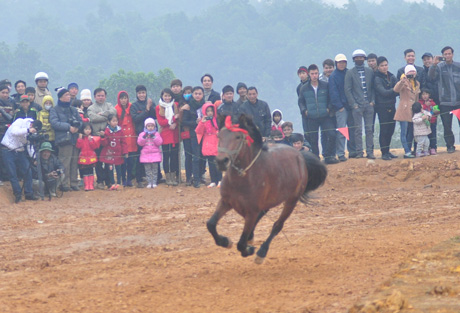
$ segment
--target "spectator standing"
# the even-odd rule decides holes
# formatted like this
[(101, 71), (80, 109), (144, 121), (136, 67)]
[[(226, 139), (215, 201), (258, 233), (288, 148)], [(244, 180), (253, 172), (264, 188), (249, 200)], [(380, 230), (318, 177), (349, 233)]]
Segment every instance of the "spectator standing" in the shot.
[(208, 101), (214, 103), (219, 100), (221, 100), (220, 94), (212, 89), (213, 83), (213, 78), (211, 74), (204, 74), (201, 78), (201, 82), (203, 87), (204, 93), (204, 97), (206, 103)]
[[(239, 98), (236, 102), (239, 106), (247, 100), (247, 86), (245, 83), (241, 82), (240, 82), (237, 84), (236, 91), (239, 96)], [(233, 97), (232, 100), (233, 102)]]
[(435, 56), (433, 65), (429, 68), (429, 78), (438, 84), (439, 96), (439, 107), (444, 130), (444, 139), (446, 143), (448, 153), (451, 153), (455, 152), (455, 137), (452, 130), (452, 116), (449, 112), (460, 108), (460, 63), (453, 60), (454, 54), (454, 48), (447, 46), (441, 50), (442, 56), (446, 61), (441, 61), (440, 56)]
[(265, 139), (270, 136), (271, 124), (271, 114), (270, 109), (267, 102), (258, 99), (258, 92), (256, 87), (248, 87), (248, 100), (240, 107), (240, 111), (248, 116), (252, 117), (255, 124), (258, 128), (261, 134)]
[(325, 59), (322, 64), (323, 68), (323, 72), (320, 74), (319, 79), (321, 81), (328, 82), (328, 80), (330, 76), (334, 70), (334, 61), (330, 59)]
[(50, 91), (48, 89), (48, 80), (49, 82), (48, 74), (44, 72), (38, 72), (35, 76), (35, 81), (36, 85), (35, 92), (35, 97), (34, 101), (40, 105), (43, 101), (43, 97), (47, 95), (52, 96)]
[(397, 73), (396, 77), (398, 81), (399, 81), (401, 77), (405, 72), (405, 66), (408, 65), (413, 65), (415, 68), (417, 73), (416, 74), (416, 78), (419, 82), (420, 84), (420, 88), (424, 88), (426, 83), (425, 73), (423, 67), (417, 66), (415, 64), (415, 51), (412, 49), (406, 49), (404, 52), (404, 56), (406, 63), (406, 65), (400, 68)]
[(377, 72), (378, 68), (377, 60), (378, 58), (376, 54), (372, 53), (371, 53), (367, 55), (367, 63), (368, 67), (372, 69), (375, 72)]

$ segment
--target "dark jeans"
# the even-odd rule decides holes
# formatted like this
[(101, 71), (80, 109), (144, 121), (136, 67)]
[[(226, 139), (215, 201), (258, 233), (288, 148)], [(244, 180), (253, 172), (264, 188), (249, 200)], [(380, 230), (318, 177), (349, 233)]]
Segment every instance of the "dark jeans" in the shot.
[[(455, 137), (452, 130), (452, 122), (453, 114), (450, 114), (449, 112), (460, 108), (460, 106), (449, 106), (439, 105), (442, 123), (443, 123), (444, 135), (444, 139), (446, 143), (447, 148), (450, 148), (454, 146), (455, 142)], [(460, 126), (460, 121), (456, 118), (458, 122)]]
[(124, 158), (124, 162), (120, 167), (120, 175), (117, 175), (117, 184), (125, 183), (128, 182), (126, 181), (131, 182), (132, 178), (132, 173), (133, 167), (135, 160), (135, 153), (131, 152), (128, 154), (128, 158)]
[(408, 126), (407, 131), (406, 138), (409, 149), (410, 151), (412, 148), (412, 144), (414, 144), (414, 152), (416, 148), (416, 144), (414, 141), (414, 131), (413, 122), (408, 122)]
[(191, 137), (190, 140), (191, 140), (192, 156), (192, 169), (193, 177), (195, 184), (196, 184), (200, 183), (201, 175), (202, 175), (202, 171), (201, 167), (202, 163), (201, 144), (199, 144), (196, 137)]
[(206, 161), (207, 160), (209, 168), (211, 180), (211, 182), (215, 183), (217, 186), (218, 182), (222, 179), (222, 173), (217, 169), (215, 161), (215, 156), (205, 156)]
[(390, 146), (391, 144), (391, 140), (395, 130), (395, 123), (394, 119), (395, 111), (395, 107), (389, 107), (385, 108), (378, 108), (377, 112), (379, 120), (380, 126), (379, 142), (382, 155), (389, 153)]
[(165, 144), (167, 145), (162, 145), (163, 159), (163, 168), (165, 173), (175, 173), (178, 169), (178, 154), (179, 150), (178, 148), (178, 144), (172, 145), (174, 144)]
[(114, 175), (114, 168), (115, 168), (117, 175), (117, 177), (121, 175), (121, 165), (115, 165), (111, 164), (103, 163), (103, 166), (105, 181), (106, 186), (110, 188), (115, 182)]
[(184, 139), (183, 142), (184, 152), (185, 162), (186, 180), (189, 182), (192, 176), (192, 154), (191, 139)]
[[(304, 136), (305, 140), (309, 141), (308, 138), (308, 123), (309, 119), (302, 116), (302, 124), (304, 132)], [(327, 146), (326, 136), (321, 136), (321, 139), (320, 137), (322, 147), (325, 147)], [(323, 157), (325, 157), (327, 156), (323, 153), (325, 152), (324, 148), (323, 149), (322, 153)], [(333, 119), (333, 123), (335, 124), (335, 116)]]
[(26, 196), (33, 196), (32, 181), (32, 173), (29, 162), (27, 158), (27, 153), (24, 151), (19, 152), (10, 150), (2, 146), (1, 151), (4, 165), (8, 174), (13, 190), (14, 195), (17, 196), (22, 194), (22, 189), (19, 183), (18, 174), (24, 179), (24, 192)]
[(321, 129), (321, 137), (324, 138), (324, 146), (322, 141), (322, 155), (326, 158), (335, 157), (336, 151), (336, 132), (334, 122), (331, 117), (328, 116), (326, 117), (311, 119), (307, 119), (308, 130), (307, 135), (308, 140), (311, 145), (313, 153), (319, 157), (318, 137), (319, 133), (319, 129)]
[[(100, 162), (98, 161), (96, 164), (95, 168), (97, 177), (97, 182), (98, 184), (103, 183), (106, 181), (105, 172), (103, 166), (103, 162)], [(95, 151), (99, 160), (100, 157), (101, 151), (102, 151), (102, 147), (99, 148), (95, 150)]]
[(430, 141), (430, 149), (437, 149), (437, 118), (435, 122), (430, 124), (431, 132), (432, 133), (428, 135), (428, 137)]

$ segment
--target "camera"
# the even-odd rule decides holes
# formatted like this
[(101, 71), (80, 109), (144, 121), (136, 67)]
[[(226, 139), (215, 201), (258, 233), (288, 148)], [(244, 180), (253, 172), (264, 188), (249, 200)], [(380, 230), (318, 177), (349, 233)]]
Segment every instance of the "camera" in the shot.
[(412, 79), (416, 76), (412, 75), (407, 75), (406, 76), (408, 79)]
[(47, 141), (49, 140), (49, 136), (46, 131), (47, 130), (41, 130), (35, 133), (32, 133), (27, 136), (27, 138), (32, 144)]
[(56, 169), (56, 173), (57, 175), (61, 175), (63, 173), (62, 169)]
[(76, 119), (75, 118), (71, 118), (70, 120), (69, 118), (69, 123), (72, 127), (79, 128), (80, 128), (80, 122)]
[(441, 56), (438, 58), (440, 62), (442, 61), (446, 61), (446, 58)]
[(205, 119), (206, 120), (212, 120), (212, 117), (210, 117), (206, 116)]

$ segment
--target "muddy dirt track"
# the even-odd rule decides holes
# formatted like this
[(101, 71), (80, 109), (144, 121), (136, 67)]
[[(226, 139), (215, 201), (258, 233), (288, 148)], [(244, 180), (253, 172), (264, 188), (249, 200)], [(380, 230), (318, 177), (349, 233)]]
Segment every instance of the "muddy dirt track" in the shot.
[[(218, 189), (159, 186), (156, 190), (131, 188), (117, 191), (72, 192), (52, 201), (26, 202), (13, 205), (10, 186), (0, 188), (0, 312), (316, 312), (346, 312), (356, 303), (370, 296), (399, 270), (401, 264), (410, 260), (418, 253), (459, 235), (460, 153), (444, 154), (408, 161), (400, 158), (390, 162), (379, 160), (369, 163), (366, 158), (329, 166), (330, 173), (326, 185), (316, 192), (314, 202), (308, 206), (299, 204), (280, 235), (274, 241), (263, 266), (255, 264), (252, 257), (242, 259), (235, 246), (230, 250), (216, 247), (204, 224), (214, 211), (219, 195)], [(218, 230), (237, 243), (244, 220), (232, 211), (218, 224)], [(258, 247), (267, 236), (280, 211), (275, 207), (260, 223), (255, 234), (255, 243)], [(421, 290), (431, 291), (435, 282), (420, 280)], [(410, 303), (411, 290), (404, 295)], [(415, 308), (407, 312), (417, 312), (415, 303), (410, 304)]]

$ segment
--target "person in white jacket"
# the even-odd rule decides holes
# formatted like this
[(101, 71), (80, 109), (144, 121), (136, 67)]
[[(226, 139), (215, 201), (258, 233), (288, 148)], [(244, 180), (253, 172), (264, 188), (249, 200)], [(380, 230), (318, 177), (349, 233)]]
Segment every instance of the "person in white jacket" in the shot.
[(22, 198), (22, 189), (19, 183), (18, 177), (18, 173), (20, 173), (24, 180), (24, 192), (26, 200), (38, 200), (38, 198), (34, 196), (32, 188), (32, 173), (27, 156), (26, 145), (28, 141), (28, 135), (33, 134), (40, 130), (42, 125), (40, 121), (29, 118), (22, 119), (20, 118), (13, 122), (6, 132), (1, 142), (1, 150), (3, 161), (11, 183), (16, 203), (20, 202)]

